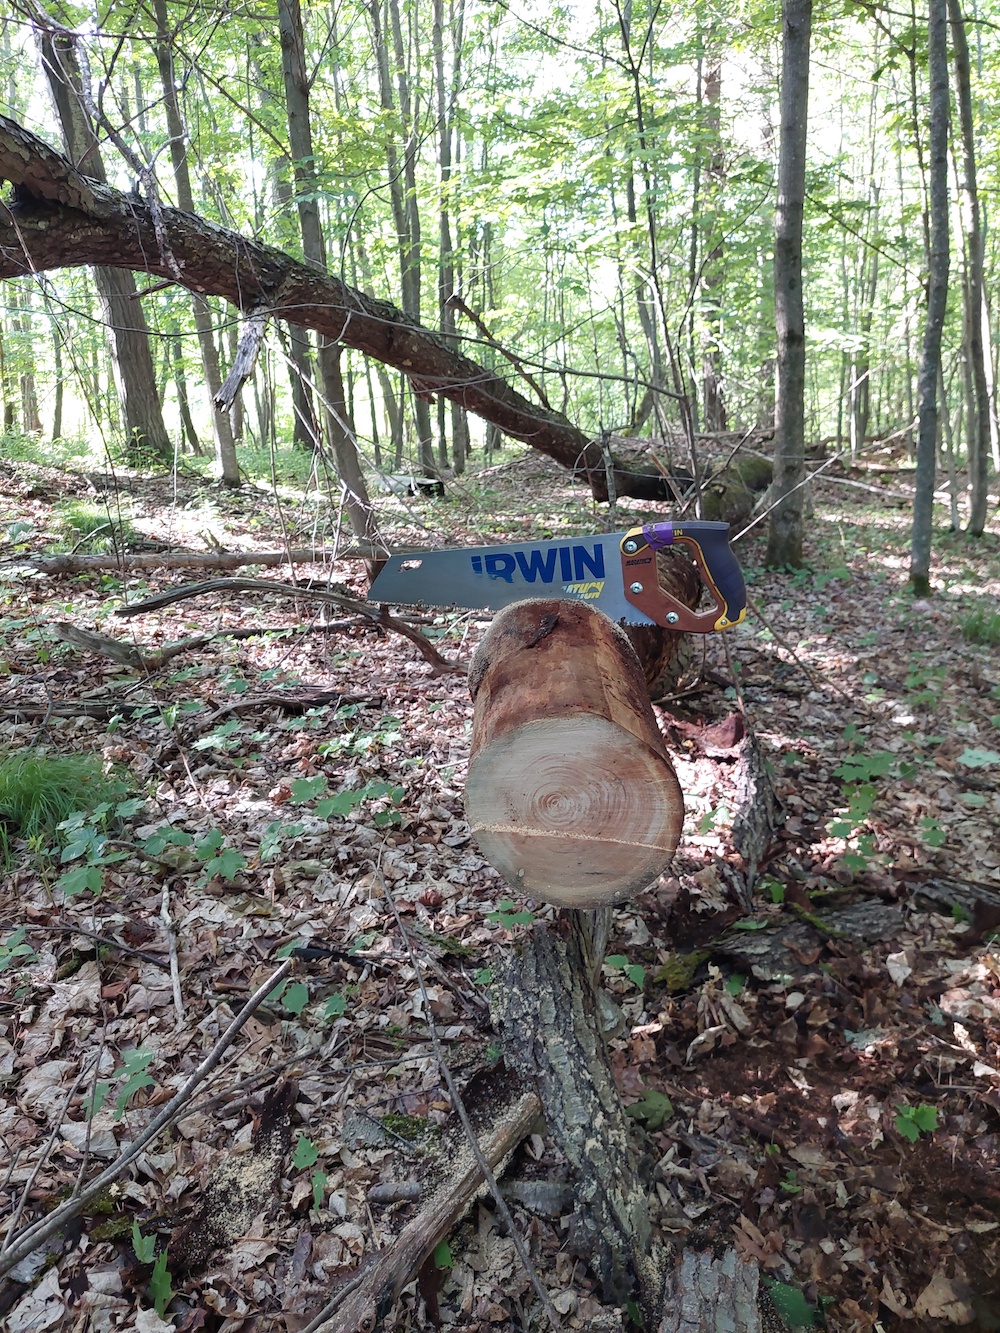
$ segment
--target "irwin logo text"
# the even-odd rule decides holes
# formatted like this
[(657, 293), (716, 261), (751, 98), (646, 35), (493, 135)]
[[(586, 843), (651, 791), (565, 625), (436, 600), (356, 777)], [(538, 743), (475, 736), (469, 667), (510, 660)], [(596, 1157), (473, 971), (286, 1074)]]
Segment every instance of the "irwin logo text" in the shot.
[(605, 572), (603, 547), (598, 543), (591, 547), (579, 544), (486, 555), (471, 555), (471, 563), (474, 574), (492, 579), (500, 579), (512, 585), (516, 579), (532, 584), (538, 583), (551, 584), (555, 582), (580, 584), (592, 580), (604, 580)]

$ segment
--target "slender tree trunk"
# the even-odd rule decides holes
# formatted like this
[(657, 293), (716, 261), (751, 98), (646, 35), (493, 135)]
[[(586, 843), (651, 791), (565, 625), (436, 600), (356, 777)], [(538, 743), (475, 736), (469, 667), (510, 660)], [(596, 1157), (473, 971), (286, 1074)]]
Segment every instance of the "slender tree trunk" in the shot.
[[(296, 186), (298, 212), (305, 259), (324, 271), (326, 267), (325, 246), (317, 197), (318, 183), (313, 146), (300, 0), (279, 0), (278, 11), (289, 136)], [(371, 542), (376, 536), (374, 517), (354, 440), (349, 432), (348, 417), (341, 367), (341, 343), (321, 334), (318, 341), (318, 365), (324, 400), (323, 414), (326, 437), (330, 443), (344, 492), (344, 500), (353, 531), (360, 540)]]
[(929, 237), (930, 245), (927, 310), (918, 386), (918, 423), (917, 466), (911, 539), (910, 584), (918, 597), (930, 593), (930, 560), (932, 535), (938, 416), (937, 391), (940, 368), (942, 334), (947, 305), (949, 265), (948, 178), (949, 99), (947, 45), (948, 27), (948, 0), (929, 0), (928, 37), (928, 56), (930, 87), (929, 175), (930, 179)]
[(55, 379), (52, 436), (54, 442), (62, 439), (65, 392), (62, 333), (57, 323), (53, 319), (50, 323), (53, 343), (53, 360)]
[[(173, 34), (170, 30), (166, 0), (152, 0), (157, 27), (156, 54), (162, 86), (172, 165), (179, 208), (193, 213), (195, 209), (186, 149), (186, 134), (177, 87), (173, 58)], [(229, 414), (217, 405), (216, 400), (222, 381), (211, 310), (205, 297), (192, 293), (191, 298), (192, 311), (200, 348), (206, 385), (210, 398), (219, 476), (225, 485), (238, 488), (241, 480)], [(196, 435), (191, 445), (200, 453)], [(192, 436), (185, 421), (185, 430)]]
[(183, 352), (180, 329), (175, 323), (170, 344), (170, 353), (173, 364), (173, 374), (178, 403), (179, 413), (185, 437), (194, 455), (202, 455), (204, 451), (191, 415), (188, 385), (184, 363)]
[(777, 381), (774, 462), (774, 494), (776, 502), (771, 515), (766, 559), (769, 565), (799, 567), (802, 563), (803, 539), (803, 498), (805, 411), (805, 338), (802, 281), (802, 242), (812, 0), (783, 0), (783, 49), (781, 95), (781, 129), (775, 235), (774, 278), (777, 345)]
[(984, 276), (984, 246), (978, 185), (971, 87), (971, 64), (964, 17), (959, 0), (948, 0), (952, 42), (955, 95), (961, 129), (962, 161), (960, 188), (967, 260), (967, 280), (965, 285), (966, 321), (972, 391), (969, 400), (967, 441), (970, 487), (970, 514), (967, 530), (970, 535), (982, 537), (987, 515), (991, 431), (990, 427), (991, 407), (983, 334)]
[[(172, 457), (173, 449), (164, 423), (157, 391), (148, 331), (132, 274), (126, 270), (95, 266), (94, 275), (111, 344), (113, 370), (124, 417), (124, 427), (130, 446), (140, 443), (166, 461)], [(54, 27), (37, 32), (44, 68), (65, 141), (68, 157), (92, 178), (106, 184), (107, 176), (87, 107), (89, 95), (85, 89), (77, 52), (77, 39), (74, 33)]]
[[(704, 76), (705, 127), (711, 146), (707, 167), (705, 186), (707, 212), (706, 223), (713, 238), (710, 249), (705, 257), (700, 278), (703, 339), (701, 360), (704, 427), (707, 431), (719, 432), (727, 430), (727, 413), (723, 390), (721, 347), (723, 312), (721, 295), (724, 276), (724, 252), (718, 210), (726, 177), (725, 157), (721, 140), (720, 106), (722, 86), (722, 61), (714, 54), (707, 64)], [(715, 46), (715, 31), (709, 33), (709, 42)]]
[[(371, 0), (369, 11), (372, 18), (381, 105), (398, 122), (400, 138), (404, 140), (402, 160), (390, 127), (386, 142), (391, 204), (400, 258), (402, 308), (412, 319), (419, 320), (421, 293), (421, 235), (416, 186), (415, 165), (418, 145), (406, 66), (398, 2), (387, 0), (393, 59), (397, 70), (398, 109), (392, 83), (381, 0)], [(426, 399), (417, 394), (413, 400), (421, 469), (429, 475), (436, 474), (430, 409)]]

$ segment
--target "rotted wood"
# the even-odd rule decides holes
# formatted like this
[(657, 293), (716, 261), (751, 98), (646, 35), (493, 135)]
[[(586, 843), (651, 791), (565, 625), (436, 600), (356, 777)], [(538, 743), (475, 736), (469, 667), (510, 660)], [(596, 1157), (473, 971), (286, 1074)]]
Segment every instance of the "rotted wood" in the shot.
[(568, 906), (593, 908), (624, 898), (646, 887), (667, 868), (679, 839), (683, 815), (682, 795), (648, 698), (639, 663), (624, 633), (605, 616), (583, 602), (539, 599), (516, 603), (498, 614), (474, 656), (468, 680), (475, 705), (465, 812), (482, 853), (518, 892)]
[(818, 945), (840, 941), (855, 947), (898, 939), (905, 924), (903, 909), (899, 905), (885, 903), (880, 899), (867, 899), (835, 910), (808, 916), (782, 918), (775, 927), (756, 931), (731, 930), (714, 945), (715, 951), (726, 956), (761, 980), (775, 980), (805, 971), (804, 957), (810, 957)]
[[(425, 1260), (449, 1233), (485, 1185), (483, 1177), (469, 1144), (457, 1139), (452, 1146), (454, 1150), (443, 1180), (427, 1202), (388, 1248), (376, 1254), (307, 1326), (314, 1333), (364, 1333), (377, 1327), (407, 1284), (413, 1280)], [(491, 1121), (480, 1133), (478, 1144), (491, 1170), (496, 1170), (505, 1157), (530, 1133), (542, 1110), (535, 1091), (509, 1079), (506, 1098), (498, 1088)]]
[[(763, 1326), (759, 1300), (759, 1270), (756, 1264), (741, 1261), (734, 1250), (725, 1251), (719, 1256), (686, 1248), (681, 1254), (676, 1265), (668, 1274), (664, 1287), (661, 1318), (656, 1333), (762, 1333)], [(772, 1326), (776, 1333), (785, 1327), (783, 1321), (777, 1319)]]

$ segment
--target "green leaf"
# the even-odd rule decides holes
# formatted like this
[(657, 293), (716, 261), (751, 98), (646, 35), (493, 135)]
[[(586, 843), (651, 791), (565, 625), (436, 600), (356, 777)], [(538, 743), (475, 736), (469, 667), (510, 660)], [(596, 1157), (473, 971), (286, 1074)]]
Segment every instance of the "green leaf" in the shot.
[(321, 1170), (317, 1170), (312, 1173), (311, 1179), (313, 1198), (313, 1207), (317, 1210), (321, 1208), (325, 1198), (326, 1186), (328, 1182), (328, 1174)]
[(165, 1249), (157, 1257), (150, 1280), (150, 1293), (153, 1299), (155, 1309), (158, 1316), (163, 1319), (173, 1294), (170, 1275), (167, 1268), (167, 1253)]
[(650, 1130), (659, 1129), (673, 1114), (673, 1107), (670, 1098), (655, 1088), (646, 1088), (642, 1100), (631, 1104), (625, 1108), (626, 1114), (633, 1118), (642, 1119)]
[(744, 975), (734, 973), (729, 976), (726, 981), (725, 986), (726, 991), (733, 997), (737, 997), (742, 993), (746, 979)]
[(204, 874), (210, 877), (217, 875), (228, 883), (232, 883), (241, 870), (248, 865), (247, 859), (241, 852), (234, 848), (229, 847), (222, 850), (219, 855), (206, 860), (204, 867)]
[(815, 1327), (816, 1312), (809, 1304), (801, 1291), (794, 1287), (771, 1279), (767, 1279), (770, 1297), (776, 1309), (787, 1325), (793, 1329)]
[(450, 1269), (453, 1265), (453, 1258), (450, 1246), (447, 1240), (442, 1240), (435, 1247), (433, 1253), (433, 1261), (436, 1268), (443, 1269)]
[(98, 1113), (103, 1106), (110, 1091), (110, 1083), (105, 1081), (99, 1081), (95, 1086), (92, 1096), (87, 1100), (87, 1118), (89, 1119)]
[(204, 837), (195, 843), (194, 848), (196, 855), (205, 862), (215, 855), (223, 843), (223, 832), (218, 828), (213, 828)]
[(926, 817), (920, 820), (921, 838), (926, 845), (933, 847), (941, 847), (947, 840), (947, 833), (936, 820), (930, 817)]
[(930, 1133), (938, 1128), (938, 1112), (936, 1107), (926, 1104), (919, 1104), (913, 1111), (912, 1117), (914, 1122), (922, 1132)]
[(304, 1135), (300, 1134), (296, 1143), (292, 1161), (293, 1166), (297, 1169), (308, 1169), (315, 1164), (319, 1156), (319, 1150), (316, 1144)]
[(62, 874), (56, 882), (56, 887), (61, 889), (67, 897), (73, 897), (88, 891), (99, 894), (103, 886), (103, 872), (101, 866), (81, 866)]
[(920, 1137), (920, 1129), (907, 1114), (900, 1113), (895, 1116), (895, 1126), (899, 1134), (909, 1141), (914, 1142)]
[(752, 931), (763, 930), (767, 928), (768, 922), (751, 919), (745, 919), (734, 923), (732, 928), (748, 931)]
[(312, 800), (321, 795), (327, 788), (327, 777), (323, 774), (319, 774), (313, 777), (293, 780), (290, 784), (291, 796), (291, 801), (297, 804)]
[(966, 748), (958, 757), (958, 762), (968, 767), (976, 768), (989, 766), (995, 764), (1000, 764), (1000, 754), (995, 751), (981, 748)]
[(346, 1012), (347, 1004), (347, 998), (342, 994), (338, 993), (329, 997), (326, 1003), (324, 1014), (324, 1021), (333, 1018), (342, 1016)]
[(472, 977), (474, 984), (484, 986), (492, 984), (493, 978), (493, 969), (490, 967), (483, 967), (478, 969), (474, 972)]
[(642, 989), (644, 985), (645, 977), (645, 969), (642, 965), (634, 964), (628, 964), (624, 969), (626, 974), (637, 988)]
[(308, 987), (303, 982), (292, 982), (284, 992), (281, 1002), (284, 1008), (296, 1015), (301, 1014), (309, 999)]
[(142, 1264), (149, 1264), (154, 1262), (156, 1246), (156, 1236), (143, 1236), (137, 1223), (133, 1221), (131, 1229), (132, 1244), (137, 1260)]

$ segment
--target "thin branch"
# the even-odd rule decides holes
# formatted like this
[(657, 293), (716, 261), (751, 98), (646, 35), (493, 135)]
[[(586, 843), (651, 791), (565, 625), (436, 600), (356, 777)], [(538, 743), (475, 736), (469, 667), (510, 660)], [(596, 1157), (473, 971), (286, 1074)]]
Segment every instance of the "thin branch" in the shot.
[(8, 1235), (8, 1243), (0, 1259), (0, 1277), (6, 1276), (18, 1263), (82, 1211), (89, 1202), (120, 1177), (143, 1150), (177, 1115), (190, 1100), (194, 1092), (213, 1071), (249, 1019), (292, 969), (293, 960), (287, 958), (254, 993), (229, 1024), (213, 1048), (180, 1089), (139, 1136), (98, 1176), (76, 1195), (15, 1237)]

